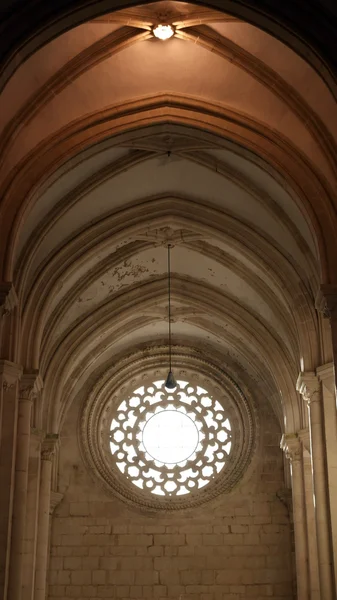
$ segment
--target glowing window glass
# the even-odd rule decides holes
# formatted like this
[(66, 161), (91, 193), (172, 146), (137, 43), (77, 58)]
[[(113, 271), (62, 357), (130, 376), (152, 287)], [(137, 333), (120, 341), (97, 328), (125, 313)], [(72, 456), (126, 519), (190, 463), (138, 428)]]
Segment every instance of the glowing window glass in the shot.
[(222, 405), (211, 397), (206, 390), (198, 386), (194, 387), (185, 381), (179, 381), (176, 390), (167, 390), (164, 385), (164, 381), (156, 381), (151, 386), (138, 388), (129, 399), (125, 400), (119, 405), (110, 427), (110, 449), (117, 467), (134, 485), (143, 490), (159, 496), (179, 496), (188, 494), (205, 486), (224, 468), (231, 450), (232, 440), (230, 421)]

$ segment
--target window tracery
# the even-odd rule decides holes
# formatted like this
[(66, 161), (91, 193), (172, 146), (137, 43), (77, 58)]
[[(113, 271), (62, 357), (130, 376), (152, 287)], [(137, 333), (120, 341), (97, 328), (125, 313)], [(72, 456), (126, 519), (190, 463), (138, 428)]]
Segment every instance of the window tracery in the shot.
[(142, 386), (135, 390), (133, 394), (119, 405), (110, 425), (110, 449), (117, 467), (126, 478), (139, 488), (160, 496), (180, 496), (188, 494), (207, 485), (224, 467), (231, 451), (232, 435), (230, 420), (223, 406), (200, 385), (192, 386), (188, 381), (178, 380), (178, 387), (173, 391), (165, 388), (164, 380), (158, 380), (147, 386)]
[(93, 385), (83, 407), (80, 423), (80, 437), (83, 459), (92, 473), (95, 480), (99, 480), (105, 491), (133, 505), (152, 509), (175, 510), (194, 507), (231, 491), (242, 478), (252, 460), (258, 439), (258, 420), (254, 401), (247, 389), (240, 388), (230, 376), (219, 367), (203, 359), (192, 349), (179, 348), (175, 350), (175, 359), (181, 366), (175, 369), (175, 376), (180, 385), (174, 390), (167, 390), (164, 385), (167, 369), (167, 348), (159, 346), (148, 352), (140, 351), (126, 357), (106, 371)]

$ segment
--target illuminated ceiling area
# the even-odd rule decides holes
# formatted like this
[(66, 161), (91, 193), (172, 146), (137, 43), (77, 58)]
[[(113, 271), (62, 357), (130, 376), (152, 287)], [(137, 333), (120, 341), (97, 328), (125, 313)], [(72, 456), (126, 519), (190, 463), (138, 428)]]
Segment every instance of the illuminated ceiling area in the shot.
[[(6, 217), (12, 224), (6, 257), (7, 276), (13, 279), (22, 308), (22, 364), (41, 370), (47, 402), (40, 418), (49, 431), (57, 431), (69, 405), (87, 380), (130, 351), (167, 343), (167, 244), (172, 243), (172, 323), (173, 345), (192, 349), (210, 360), (215, 354), (232, 376), (269, 402), (285, 431), (299, 430), (307, 424), (294, 386), (300, 368), (313, 369), (320, 350), (314, 301), (324, 269), (326, 245), (331, 244), (328, 215), (316, 220), (313, 203), (318, 199), (327, 205), (336, 175), (337, 112), (334, 99), (314, 70), (285, 45), (253, 26), (222, 13), (185, 3), (164, 1), (112, 13), (68, 31), (32, 55), (11, 78), (0, 99), (1, 143), (0, 182), (5, 195)], [(152, 33), (158, 24), (170, 25), (174, 34), (163, 42)]]

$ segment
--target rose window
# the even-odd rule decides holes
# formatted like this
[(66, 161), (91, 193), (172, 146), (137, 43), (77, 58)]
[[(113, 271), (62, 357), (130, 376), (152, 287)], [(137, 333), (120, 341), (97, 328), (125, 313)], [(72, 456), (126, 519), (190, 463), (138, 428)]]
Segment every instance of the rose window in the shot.
[(133, 484), (143, 490), (159, 496), (182, 496), (206, 486), (224, 467), (231, 451), (232, 441), (231, 426), (228, 415), (220, 402), (212, 398), (204, 388), (179, 380), (177, 387), (173, 390), (166, 389), (164, 380), (159, 380), (146, 387), (142, 386), (135, 390), (131, 396), (120, 403), (111, 421), (109, 438), (112, 457), (119, 471)]

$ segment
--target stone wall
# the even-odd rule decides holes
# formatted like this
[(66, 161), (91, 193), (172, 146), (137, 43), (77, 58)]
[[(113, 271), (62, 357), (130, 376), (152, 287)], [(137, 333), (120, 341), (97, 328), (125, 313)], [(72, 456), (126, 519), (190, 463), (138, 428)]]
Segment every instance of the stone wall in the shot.
[(60, 489), (65, 495), (53, 515), (49, 572), (49, 600), (112, 598), (147, 598), (191, 600), (242, 600), (246, 598), (284, 600), (293, 599), (292, 581), (291, 536), (289, 519), (286, 507), (278, 498), (278, 492), (284, 488), (282, 453), (279, 448), (280, 433), (273, 414), (267, 410), (260, 415), (262, 438), (254, 466), (235, 491), (201, 507), (171, 514), (132, 507), (105, 492), (84, 468), (75, 434), (78, 416), (74, 407), (63, 429), (61, 440), (60, 471)]

